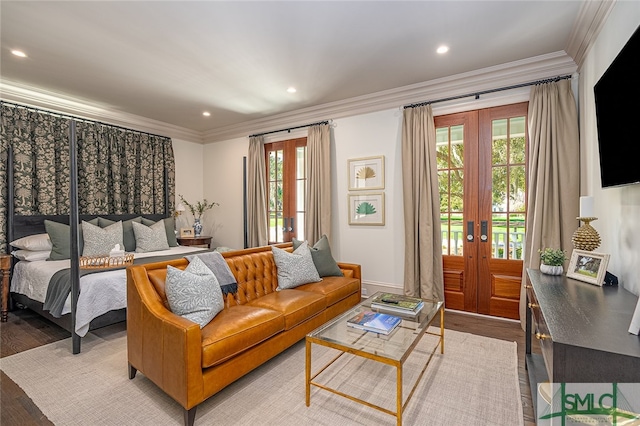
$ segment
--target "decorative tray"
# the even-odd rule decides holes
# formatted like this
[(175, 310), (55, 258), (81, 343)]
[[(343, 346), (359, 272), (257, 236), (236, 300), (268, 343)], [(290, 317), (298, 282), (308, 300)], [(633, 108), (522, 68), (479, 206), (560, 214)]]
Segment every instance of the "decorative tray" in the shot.
[(108, 255), (92, 256), (81, 256), (79, 260), (80, 268), (85, 269), (109, 268), (129, 266), (133, 264), (134, 257), (134, 253), (127, 253), (121, 256), (112, 257)]

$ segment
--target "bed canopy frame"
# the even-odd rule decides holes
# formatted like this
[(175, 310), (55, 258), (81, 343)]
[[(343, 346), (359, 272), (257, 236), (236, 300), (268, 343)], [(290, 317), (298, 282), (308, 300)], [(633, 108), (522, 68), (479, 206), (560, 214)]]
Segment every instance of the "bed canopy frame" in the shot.
[[(70, 209), (69, 215), (16, 215), (14, 203), (14, 156), (12, 146), (8, 146), (7, 171), (7, 253), (10, 253), (10, 242), (25, 236), (46, 232), (44, 225), (44, 219), (70, 224), (70, 267), (71, 289), (71, 305), (70, 322), (66, 314), (57, 319), (42, 309), (39, 302), (29, 303), (29, 299), (25, 297), (18, 297), (17, 301), (23, 304), (71, 332), (73, 355), (81, 352), (81, 337), (75, 332), (77, 303), (80, 291), (79, 250), (79, 236), (78, 227), (81, 220), (88, 220), (98, 216), (113, 220), (126, 220), (140, 216), (156, 221), (170, 216), (169, 203), (169, 182), (167, 169), (165, 164), (163, 176), (164, 198), (164, 212), (160, 214), (80, 215), (78, 207), (78, 179), (76, 121), (75, 117), (69, 117), (69, 133)], [(122, 311), (112, 311), (92, 321), (92, 328), (96, 328), (121, 321), (126, 320), (126, 312)]]

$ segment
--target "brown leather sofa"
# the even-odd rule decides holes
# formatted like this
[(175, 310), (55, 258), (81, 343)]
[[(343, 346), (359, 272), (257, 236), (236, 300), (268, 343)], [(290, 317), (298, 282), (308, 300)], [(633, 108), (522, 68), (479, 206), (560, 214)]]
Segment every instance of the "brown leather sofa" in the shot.
[[(137, 265), (127, 268), (127, 331), (129, 378), (133, 380), (137, 371), (141, 372), (181, 405), (184, 409), (185, 425), (193, 425), (198, 404), (303, 338), (311, 331), (360, 302), (361, 296), (361, 265), (338, 263), (345, 277), (324, 277), (321, 282), (307, 284), (291, 289), (277, 291), (277, 272), (270, 246), (222, 253), (238, 282), (238, 293), (227, 295), (224, 309), (204, 328), (171, 312), (165, 294), (165, 283), (167, 264), (183, 269), (189, 264), (186, 259)], [(291, 243), (278, 246), (291, 251)]]

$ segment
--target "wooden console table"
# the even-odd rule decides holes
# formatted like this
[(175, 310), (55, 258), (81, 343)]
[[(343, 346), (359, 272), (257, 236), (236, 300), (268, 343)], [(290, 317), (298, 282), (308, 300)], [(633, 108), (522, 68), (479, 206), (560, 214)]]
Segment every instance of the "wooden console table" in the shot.
[[(600, 287), (562, 276), (543, 275), (539, 270), (527, 269), (526, 361), (535, 413), (537, 408), (537, 384), (544, 381), (555, 383), (640, 383), (640, 337), (628, 332), (638, 297), (621, 287), (613, 286)], [(532, 331), (539, 341), (542, 354), (531, 354)]]
[(11, 264), (11, 256), (6, 254), (0, 254), (0, 273), (1, 295), (1, 316), (0, 320), (3, 322), (7, 321), (9, 305), (10, 276)]

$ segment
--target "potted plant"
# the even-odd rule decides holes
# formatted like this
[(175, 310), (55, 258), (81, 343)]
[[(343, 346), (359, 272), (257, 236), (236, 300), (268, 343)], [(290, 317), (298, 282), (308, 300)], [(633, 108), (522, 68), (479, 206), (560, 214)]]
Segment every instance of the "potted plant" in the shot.
[(559, 249), (547, 248), (543, 248), (545, 249), (539, 250), (541, 262), (540, 269), (541, 272), (546, 274), (553, 275), (561, 275), (563, 272), (563, 265), (567, 258), (565, 251)]
[(209, 202), (205, 199), (194, 204), (189, 203), (181, 194), (179, 196), (182, 202), (189, 210), (194, 217), (194, 223), (193, 227), (195, 236), (199, 237), (202, 231), (202, 225), (200, 221), (202, 215), (206, 211), (219, 204), (215, 202)]

